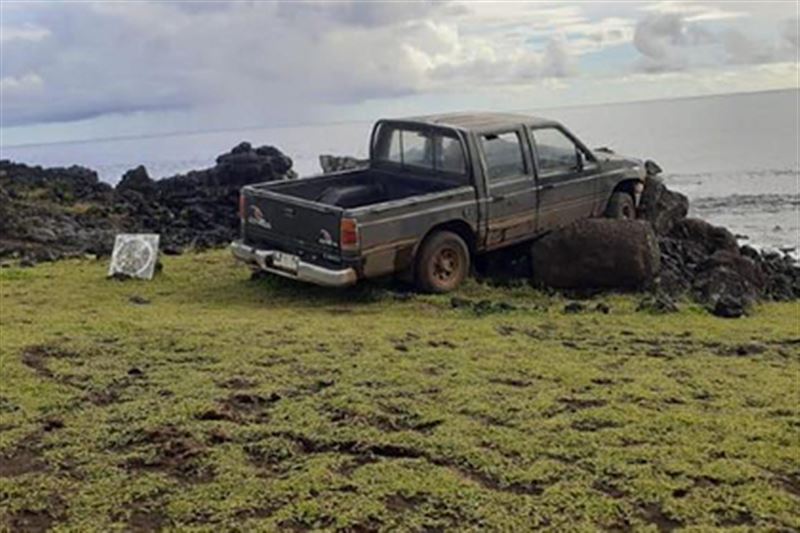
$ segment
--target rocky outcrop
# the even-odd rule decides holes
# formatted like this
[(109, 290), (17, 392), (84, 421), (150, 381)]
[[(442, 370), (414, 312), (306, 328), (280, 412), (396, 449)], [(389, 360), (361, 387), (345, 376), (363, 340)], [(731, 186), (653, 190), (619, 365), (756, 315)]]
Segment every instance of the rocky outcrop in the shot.
[(661, 269), (654, 285), (655, 292), (667, 298), (689, 296), (703, 304), (713, 313), (721, 317), (732, 318), (746, 314), (755, 302), (764, 299), (787, 300), (800, 298), (800, 268), (790, 256), (771, 252), (762, 253), (750, 247), (739, 247), (734, 235), (726, 229), (698, 219), (686, 218), (688, 203), (683, 196), (668, 190), (659, 179), (649, 179), (642, 198), (649, 198), (649, 203), (642, 206), (640, 214), (649, 221), (658, 237)]
[(650, 284), (659, 271), (660, 255), (655, 233), (647, 222), (634, 220), (586, 219), (552, 232), (532, 244), (531, 249), (532, 272), (535, 281), (543, 285), (556, 288), (582, 289), (595, 288), (640, 288)]
[(44, 168), (0, 160), (0, 257), (14, 257), (31, 262), (52, 260), (89, 253), (102, 255), (110, 252), (116, 234), (120, 232), (160, 232), (162, 245), (166, 251), (175, 252), (187, 247), (207, 247), (227, 244), (237, 235), (239, 227), (238, 212), (238, 193), (242, 186), (251, 183), (295, 178), (291, 159), (276, 148), (268, 146), (253, 148), (249, 143), (241, 143), (228, 153), (218, 156), (215, 167), (154, 181), (142, 165), (125, 173), (116, 187), (100, 182), (95, 172), (82, 167)]

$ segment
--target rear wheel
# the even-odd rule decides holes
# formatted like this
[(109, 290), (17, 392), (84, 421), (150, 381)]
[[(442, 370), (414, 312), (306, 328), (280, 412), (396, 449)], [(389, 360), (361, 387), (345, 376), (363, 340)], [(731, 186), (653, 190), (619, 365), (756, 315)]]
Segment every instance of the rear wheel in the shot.
[(422, 245), (417, 256), (415, 275), (416, 286), (425, 292), (442, 293), (454, 290), (466, 277), (470, 267), (470, 257), (468, 247), (460, 236), (452, 232), (446, 231), (440, 231), (428, 237)]
[(636, 219), (636, 210), (634, 200), (631, 194), (623, 191), (615, 191), (612, 195), (608, 203), (605, 214), (606, 218), (621, 219)]

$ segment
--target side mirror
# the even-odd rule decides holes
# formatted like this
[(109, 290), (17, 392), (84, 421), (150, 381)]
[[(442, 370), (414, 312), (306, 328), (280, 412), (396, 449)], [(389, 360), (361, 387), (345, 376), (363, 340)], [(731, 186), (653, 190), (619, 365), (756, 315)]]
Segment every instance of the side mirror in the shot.
[(580, 172), (581, 171), (583, 171), (585, 162), (583, 153), (580, 150), (576, 149), (576, 170)]

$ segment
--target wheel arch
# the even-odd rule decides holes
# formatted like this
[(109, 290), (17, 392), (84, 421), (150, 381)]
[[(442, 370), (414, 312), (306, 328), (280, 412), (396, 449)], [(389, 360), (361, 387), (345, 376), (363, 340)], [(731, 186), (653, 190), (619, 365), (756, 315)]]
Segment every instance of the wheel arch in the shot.
[(450, 231), (460, 236), (464, 241), (468, 248), (470, 255), (474, 257), (477, 245), (475, 231), (467, 222), (461, 219), (454, 219), (449, 221), (436, 224), (427, 230), (423, 237), (416, 242), (413, 252), (414, 261), (416, 262), (417, 254), (423, 243), (433, 234), (440, 231)]
[(625, 192), (630, 194), (634, 200), (634, 205), (638, 208), (644, 185), (644, 180), (637, 177), (632, 178), (625, 178), (619, 181), (605, 200), (605, 205), (607, 205), (612, 195), (617, 192)]

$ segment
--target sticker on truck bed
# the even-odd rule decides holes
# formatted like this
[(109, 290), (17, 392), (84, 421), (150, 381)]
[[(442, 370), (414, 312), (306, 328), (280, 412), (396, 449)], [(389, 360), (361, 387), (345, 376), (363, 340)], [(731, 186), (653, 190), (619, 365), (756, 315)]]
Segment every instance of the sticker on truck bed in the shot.
[(249, 208), (250, 214), (247, 219), (247, 223), (259, 226), (265, 229), (271, 230), (272, 226), (270, 222), (264, 217), (263, 213), (260, 208), (252, 204)]
[(326, 229), (321, 229), (319, 233), (318, 242), (320, 244), (331, 247), (338, 248), (338, 242), (334, 241), (330, 233)]

